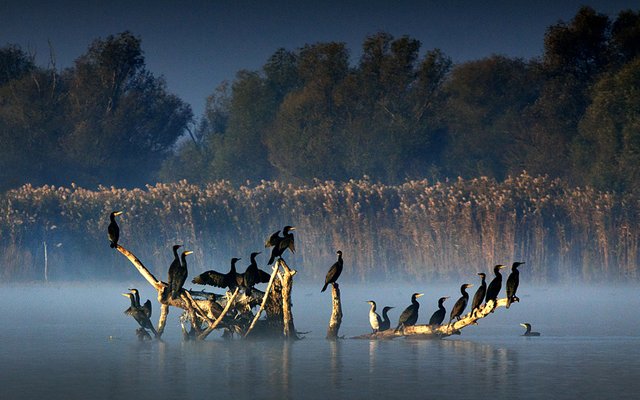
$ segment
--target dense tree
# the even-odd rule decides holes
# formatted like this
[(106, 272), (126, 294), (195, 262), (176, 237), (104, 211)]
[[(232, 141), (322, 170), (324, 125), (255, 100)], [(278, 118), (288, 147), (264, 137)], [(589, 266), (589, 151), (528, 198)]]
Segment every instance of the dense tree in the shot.
[(168, 93), (163, 79), (157, 78), (145, 69), (144, 58), (139, 39), (127, 31), (118, 35), (94, 41), (87, 53), (76, 60), (75, 65), (63, 75), (69, 88), (67, 116), (70, 124), (69, 131), (65, 136), (62, 143), (68, 153), (73, 168), (69, 173), (69, 178), (89, 185), (101, 183), (128, 186), (142, 185), (155, 179), (155, 174), (192, 117), (191, 108), (174, 95)]
[(449, 131), (449, 145), (447, 151), (447, 172), (469, 177), (479, 174), (501, 178), (507, 173), (521, 171), (524, 154), (518, 150), (519, 139), (523, 134), (521, 121), (523, 112), (535, 102), (539, 89), (536, 84), (535, 73), (530, 65), (522, 60), (508, 58), (501, 56), (493, 56), (482, 60), (468, 62), (455, 67), (446, 86), (447, 94), (447, 123)]
[(604, 190), (629, 191), (640, 193), (640, 58), (636, 58), (633, 62), (629, 63), (618, 72), (599, 81), (593, 92), (593, 101), (580, 125), (580, 134), (575, 141), (572, 154), (576, 173), (580, 173), (582, 181)]

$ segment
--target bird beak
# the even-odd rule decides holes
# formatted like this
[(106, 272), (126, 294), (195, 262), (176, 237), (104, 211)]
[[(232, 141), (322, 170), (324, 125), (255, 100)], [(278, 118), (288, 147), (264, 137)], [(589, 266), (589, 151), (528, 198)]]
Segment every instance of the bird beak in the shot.
[(120, 295), (127, 297), (129, 297), (130, 293), (123, 293)]
[(118, 211), (113, 214), (116, 216), (123, 214), (123, 211)]
[(296, 230), (296, 227), (292, 227), (288, 230)]
[(500, 269), (506, 268), (506, 266), (504, 265), (500, 265), (499, 268)]
[(524, 323), (520, 323), (519, 325), (526, 328), (526, 325)]
[(416, 295), (416, 298), (421, 297), (425, 294), (424, 293), (420, 293)]
[(185, 253), (185, 255), (189, 255), (193, 253), (193, 251), (185, 251), (184, 255)]
[(475, 286), (472, 284), (467, 284), (466, 286), (467, 288)]

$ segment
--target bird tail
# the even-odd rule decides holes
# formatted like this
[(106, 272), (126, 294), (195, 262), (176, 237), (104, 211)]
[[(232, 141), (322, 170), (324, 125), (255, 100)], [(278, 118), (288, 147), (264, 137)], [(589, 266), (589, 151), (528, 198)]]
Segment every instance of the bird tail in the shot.
[(273, 254), (270, 257), (270, 258), (267, 264), (267, 265), (271, 265), (274, 261), (275, 257)]
[(116, 248), (116, 243), (112, 242), (110, 244), (110, 248)]
[(329, 282), (325, 283), (321, 291), (321, 292), (325, 292), (326, 289), (328, 285), (328, 283)]
[(512, 297), (510, 296), (508, 297), (507, 298), (506, 308), (509, 309), (510, 305), (512, 301)]
[(154, 325), (150, 325), (149, 329), (151, 330), (154, 335), (156, 339), (159, 339), (160, 338), (158, 333), (153, 326)]

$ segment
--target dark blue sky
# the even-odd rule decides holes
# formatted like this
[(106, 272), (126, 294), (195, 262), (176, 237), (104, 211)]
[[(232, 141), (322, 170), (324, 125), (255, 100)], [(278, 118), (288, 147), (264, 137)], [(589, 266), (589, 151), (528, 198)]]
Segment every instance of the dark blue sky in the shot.
[(345, 42), (351, 51), (352, 61), (357, 61), (363, 39), (368, 35), (384, 30), (397, 37), (406, 34), (421, 41), (423, 51), (439, 47), (456, 62), (481, 58), (494, 53), (527, 58), (541, 55), (545, 28), (561, 20), (569, 21), (583, 3), (614, 17), (621, 9), (640, 9), (638, 1), (609, 0), (573, 1), (566, 0), (440, 1), (346, 1), (268, 1), (264, 0), (156, 1), (69, 1), (0, 0), (0, 45), (15, 43), (37, 54), (38, 63), (46, 66), (51, 42), (59, 69), (70, 66), (75, 58), (84, 53), (93, 39), (128, 30), (141, 37), (148, 67), (154, 74), (165, 76), (170, 90), (192, 105), (197, 116), (202, 113), (205, 99), (222, 80), (231, 80), (239, 69), (258, 69), (277, 48), (282, 47), (293, 50), (308, 43), (331, 41)]

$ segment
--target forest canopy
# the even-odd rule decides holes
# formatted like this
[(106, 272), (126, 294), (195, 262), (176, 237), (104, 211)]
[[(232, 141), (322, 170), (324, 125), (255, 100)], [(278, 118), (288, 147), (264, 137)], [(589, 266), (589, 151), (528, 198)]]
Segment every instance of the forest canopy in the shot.
[(529, 60), (493, 55), (455, 65), (442, 49), (423, 49), (422, 43), (414, 38), (379, 32), (363, 39), (360, 59), (352, 60), (344, 42), (310, 43), (298, 49), (277, 49), (258, 71), (239, 71), (234, 80), (211, 90), (204, 115), (194, 118), (189, 105), (167, 90), (164, 80), (147, 69), (141, 39), (129, 31), (95, 40), (70, 68), (58, 72), (53, 63), (46, 67), (36, 66), (32, 56), (14, 44), (0, 47), (0, 191), (30, 183), (63, 185), (141, 187), (149, 183), (187, 181), (201, 185), (224, 178), (235, 184), (273, 180), (302, 184), (315, 179), (345, 181), (364, 177), (390, 185), (421, 178), (438, 180), (484, 176), (500, 180), (525, 170), (531, 174), (563, 178), (574, 186), (590, 185), (600, 190), (637, 193), (639, 187), (640, 105), (640, 12), (626, 10), (613, 18), (583, 6), (570, 21), (559, 22), (545, 30), (543, 55)]

